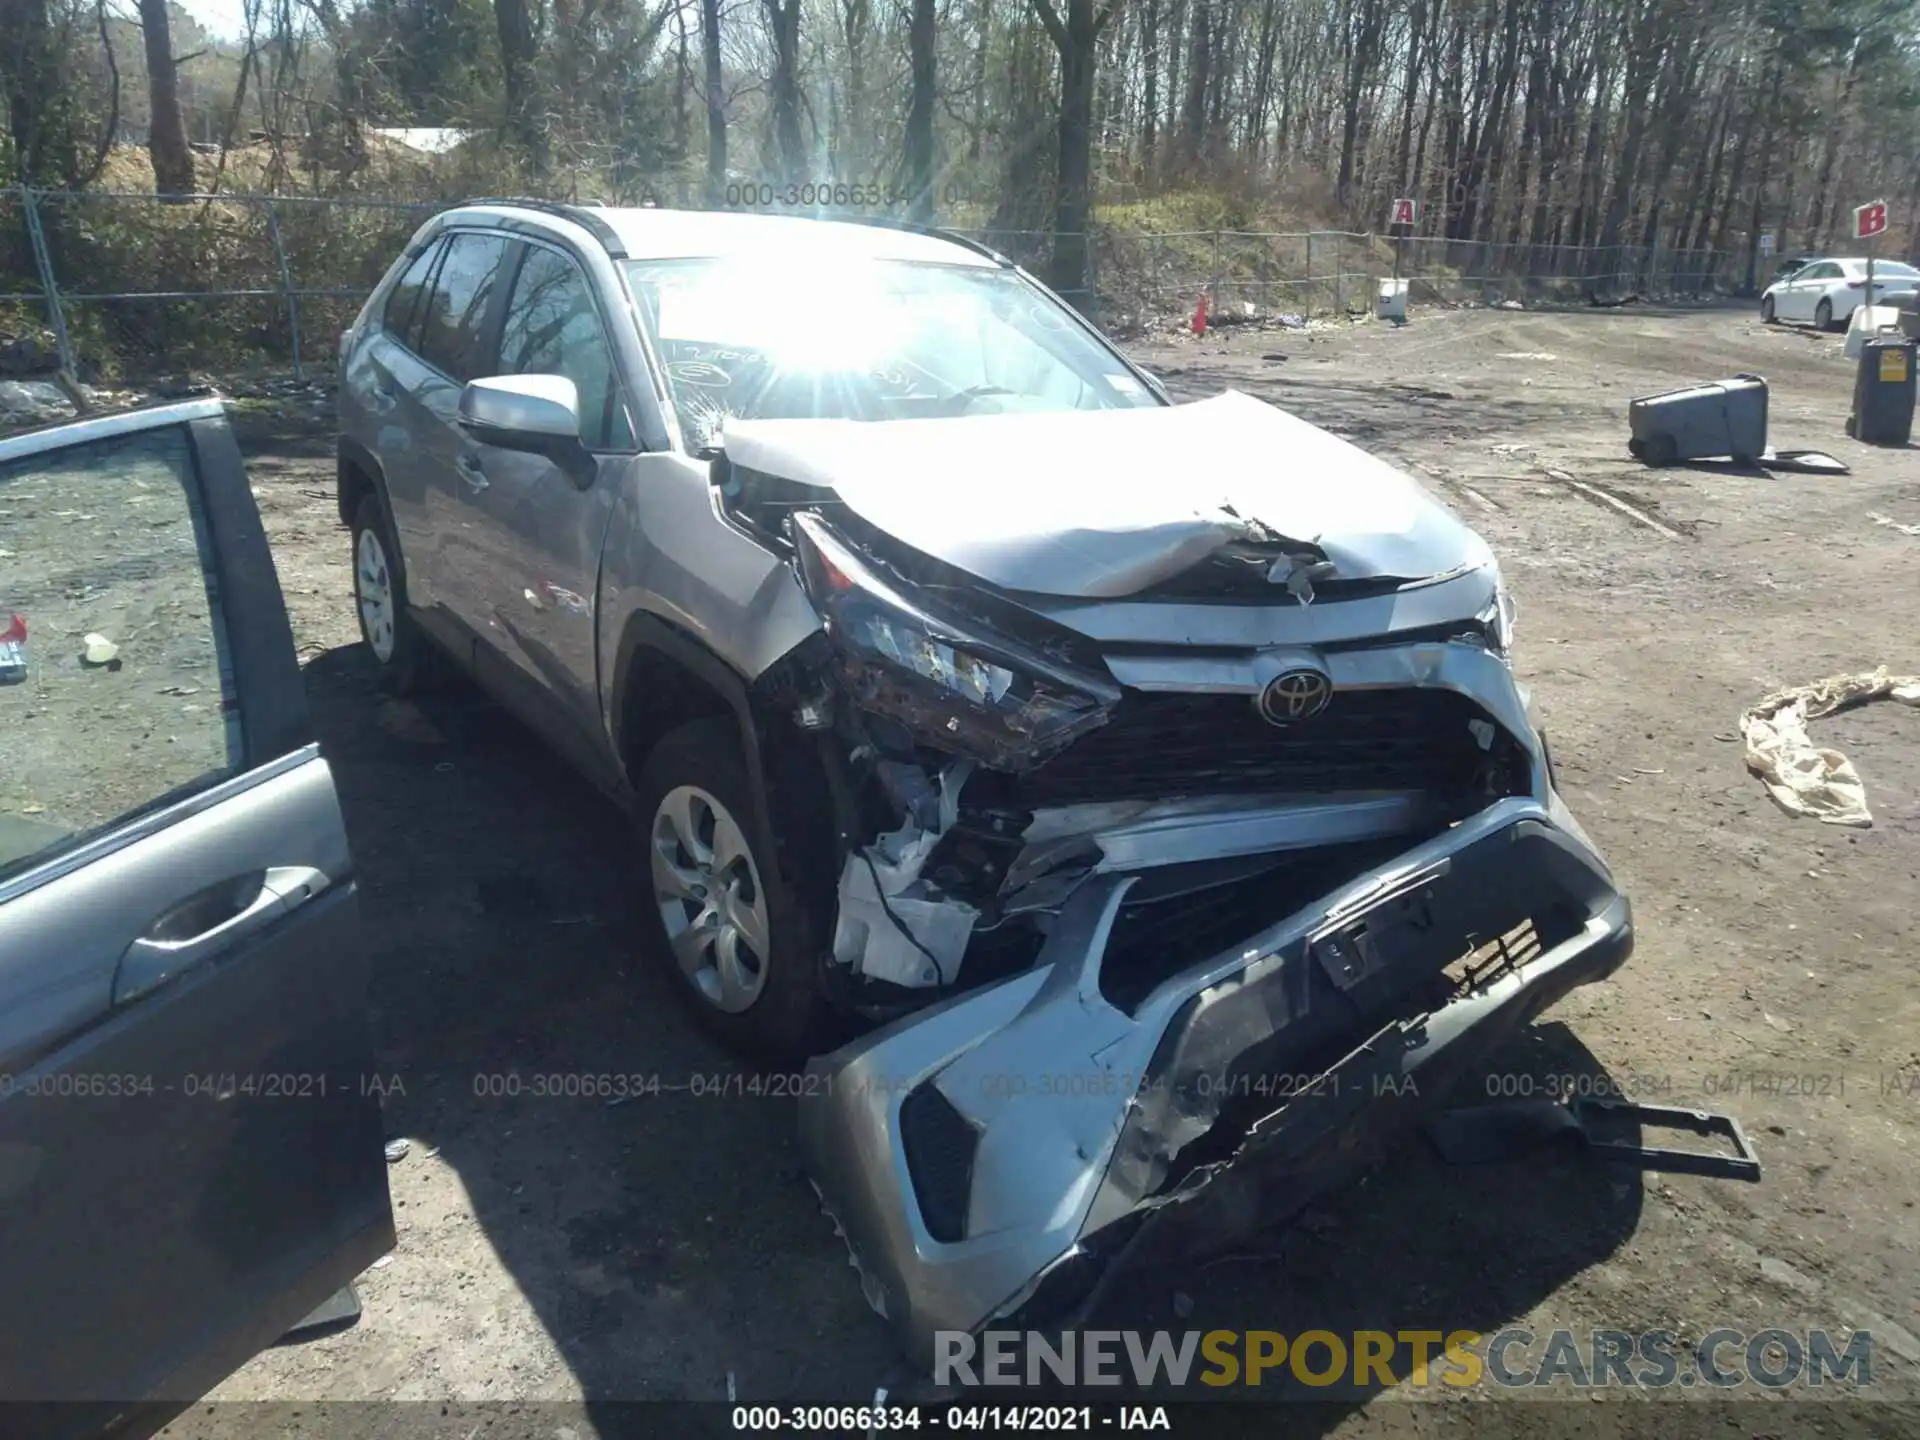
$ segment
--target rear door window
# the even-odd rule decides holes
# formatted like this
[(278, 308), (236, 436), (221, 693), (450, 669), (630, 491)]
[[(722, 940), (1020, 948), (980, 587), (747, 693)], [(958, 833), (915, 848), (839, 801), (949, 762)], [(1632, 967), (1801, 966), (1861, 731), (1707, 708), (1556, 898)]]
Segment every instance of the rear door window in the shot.
[(450, 238), (430, 296), (423, 308), (418, 349), (420, 357), (461, 384), (481, 377), (488, 363), (488, 323), (492, 314), (506, 243), (501, 236), (460, 232)]

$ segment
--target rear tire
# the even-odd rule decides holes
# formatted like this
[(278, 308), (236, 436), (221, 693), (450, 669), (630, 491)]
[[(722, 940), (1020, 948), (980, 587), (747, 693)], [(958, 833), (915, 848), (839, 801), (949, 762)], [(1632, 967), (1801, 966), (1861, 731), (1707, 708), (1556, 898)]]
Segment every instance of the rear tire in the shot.
[(1831, 331), (1834, 327), (1834, 321), (1833, 308), (1830, 300), (1823, 298), (1817, 305), (1814, 318), (1814, 322), (1817, 329), (1823, 331)]
[(705, 719), (674, 730), (656, 743), (636, 778), (635, 811), (641, 845), (641, 891), (648, 899), (647, 939), (673, 986), (708, 1031), (738, 1053), (762, 1062), (797, 1062), (835, 1047), (843, 1036), (818, 982), (822, 922), (778, 869), (777, 857), (764, 854), (757, 832), (754, 786), (730, 723)]
[(399, 560), (400, 551), (384, 504), (377, 492), (366, 495), (354, 511), (351, 528), (355, 609), (363, 639), (383, 687), (395, 695), (410, 695), (419, 688), (431, 659), (412, 619)]

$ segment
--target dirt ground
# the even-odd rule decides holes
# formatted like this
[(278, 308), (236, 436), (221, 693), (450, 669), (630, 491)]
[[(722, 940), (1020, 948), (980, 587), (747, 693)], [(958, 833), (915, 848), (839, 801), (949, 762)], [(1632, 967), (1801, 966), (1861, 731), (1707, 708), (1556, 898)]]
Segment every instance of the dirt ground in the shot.
[[(1920, 449), (1870, 450), (1842, 434), (1852, 375), (1836, 337), (1762, 326), (1750, 311), (1425, 312), (1406, 325), (1159, 338), (1132, 348), (1186, 398), (1236, 386), (1292, 410), (1424, 475), (1495, 546), (1518, 599), (1517, 668), (1536, 694), (1566, 795), (1635, 903), (1638, 950), (1616, 980), (1578, 992), (1500, 1057), (1489, 1090), (1579, 1073), (1644, 1100), (1735, 1112), (1764, 1162), (1760, 1184), (1603, 1168), (1578, 1156), (1449, 1169), (1419, 1142), (1257, 1254), (1120, 1288), (1107, 1324), (1182, 1329), (1674, 1329), (1687, 1344), (1715, 1327), (1871, 1330), (1877, 1394), (1920, 1396), (1919, 1021), (1911, 915), (1920, 887), (1920, 714), (1874, 705), (1816, 725), (1858, 764), (1877, 823), (1857, 832), (1786, 817), (1744, 769), (1736, 733), (1742, 709), (1775, 687), (1878, 666), (1920, 671), (1920, 541), (1870, 517), (1920, 523)], [(591, 1434), (607, 1402), (655, 1398), (862, 1402), (894, 1369), (894, 1353), (800, 1172), (790, 1101), (700, 1094), (693, 1080), (739, 1068), (700, 1036), (631, 942), (640, 881), (621, 819), (519, 727), (459, 687), (414, 705), (380, 699), (357, 646), (326, 429), (255, 415), (244, 422), (326, 752), (335, 767), (362, 876), (390, 1130), (413, 1144), (391, 1173), (400, 1244), (359, 1286), (366, 1313), (355, 1329), (263, 1354), (211, 1398), (268, 1401), (527, 1402), (485, 1411), (477, 1434)], [(1624, 450), (1629, 397), (1746, 370), (1771, 381), (1773, 444), (1827, 450), (1854, 466), (1847, 477), (1641, 469)], [(1893, 1406), (1766, 1413), (1767, 1433), (1913, 1433), (1914, 1410)], [(1315, 1434), (1435, 1433), (1392, 1393), (1315, 1416)], [(535, 1094), (544, 1077), (641, 1075), (678, 1087), (625, 1103)], [(1665, 1414), (1556, 1404), (1568, 1433), (1674, 1433)], [(171, 1427), (181, 1437), (265, 1432), (213, 1406)]]

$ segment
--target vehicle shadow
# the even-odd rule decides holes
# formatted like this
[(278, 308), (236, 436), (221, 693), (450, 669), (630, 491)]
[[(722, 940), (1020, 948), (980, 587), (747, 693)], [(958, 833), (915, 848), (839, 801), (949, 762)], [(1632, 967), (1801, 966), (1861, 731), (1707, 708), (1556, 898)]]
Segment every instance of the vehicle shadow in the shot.
[[(312, 716), (337, 783), (356, 860), (371, 957), (374, 1032), (389, 1135), (409, 1138), (412, 1152), (393, 1169), (396, 1200), (409, 1188), (408, 1164), (450, 1165), (491, 1247), (588, 1398), (680, 1399), (838, 1397), (870, 1392), (893, 1354), (868, 1315), (843, 1249), (800, 1172), (791, 1096), (748, 1084), (748, 1071), (700, 1032), (651, 960), (631, 944), (643, 918), (636, 845), (621, 814), (533, 736), (464, 683), (452, 680), (409, 702), (383, 697), (358, 646), (322, 653), (306, 668)], [(463, 1238), (443, 1214), (419, 1218), (400, 1207), (396, 1264), (364, 1287), (372, 1317), (384, 1279), (406, 1265), (419, 1277), (410, 1292), (437, 1304), (475, 1302), (476, 1323), (494, 1324), (482, 1294), (465, 1295)]]
[[(1608, 1258), (1632, 1237), (1641, 1219), (1644, 1191), (1638, 1170), (1601, 1163), (1564, 1140), (1485, 1164), (1449, 1164), (1418, 1134), (1404, 1141), (1358, 1183), (1322, 1201), (1265, 1245), (1222, 1256), (1186, 1273), (1140, 1270), (1116, 1286), (1096, 1323), (1103, 1327), (1235, 1332), (1236, 1375), (1200, 1360), (1194, 1377), (1213, 1371), (1213, 1382), (1143, 1391), (1157, 1401), (1202, 1392), (1239, 1400), (1303, 1402), (1295, 1431), (1322, 1434), (1385, 1388), (1377, 1371), (1357, 1384), (1352, 1369), (1333, 1377), (1330, 1348), (1318, 1342), (1296, 1367), (1291, 1342), (1313, 1330), (1338, 1338), (1351, 1362), (1362, 1331), (1385, 1338), (1388, 1375), (1405, 1383), (1414, 1372), (1413, 1333), (1491, 1335), (1516, 1324), (1580, 1273)], [(1441, 1102), (1461, 1109), (1519, 1097), (1615, 1094), (1620, 1089), (1567, 1025), (1546, 1019), (1517, 1034)], [(1256, 1378), (1247, 1372), (1248, 1331), (1269, 1331), (1288, 1338), (1289, 1351)], [(1410, 1386), (1415, 1396), (1440, 1397), (1462, 1384), (1463, 1374), (1447, 1383), (1438, 1339), (1431, 1346), (1425, 1383)], [(1608, 1137), (1629, 1145), (1642, 1143), (1635, 1128)], [(1516, 1368), (1528, 1352), (1516, 1347)]]
[[(791, 1097), (729, 1056), (697, 1027), (636, 937), (645, 900), (636, 844), (623, 817), (532, 735), (460, 681), (404, 702), (382, 696), (358, 646), (323, 652), (306, 669), (312, 714), (338, 787), (356, 860), (371, 958), (376, 1065), (389, 1135), (409, 1138), (412, 1151), (392, 1169), (400, 1237), (395, 1262), (363, 1283), (367, 1314), (357, 1332), (318, 1343), (376, 1346), (423, 1329), (395, 1307), (437, 1306), (436, 1334), (492, 1336), (494, 1370), (551, 1358), (572, 1373), (605, 1435), (632, 1426), (619, 1402), (652, 1399), (862, 1402), (903, 1378), (889, 1334), (867, 1308), (844, 1248), (802, 1174)], [(1468, 1169), (1445, 1167), (1414, 1143), (1264, 1250), (1175, 1275), (1133, 1274), (1114, 1287), (1097, 1323), (1139, 1329), (1495, 1330), (1616, 1249), (1633, 1231), (1641, 1208), (1638, 1178), (1565, 1157)], [(1506, 1073), (1594, 1074), (1598, 1067), (1564, 1028), (1543, 1025), (1515, 1040), (1496, 1064)], [(457, 1393), (488, 1367), (448, 1344), (433, 1380)], [(502, 1348), (523, 1302), (545, 1333)], [(488, 1387), (556, 1389), (553, 1375), (490, 1376)], [(522, 1301), (504, 1294), (477, 1246), (493, 1251)], [(1280, 1374), (1271, 1371), (1248, 1398), (1274, 1398)], [(1183, 1396), (1234, 1394), (1189, 1384)]]

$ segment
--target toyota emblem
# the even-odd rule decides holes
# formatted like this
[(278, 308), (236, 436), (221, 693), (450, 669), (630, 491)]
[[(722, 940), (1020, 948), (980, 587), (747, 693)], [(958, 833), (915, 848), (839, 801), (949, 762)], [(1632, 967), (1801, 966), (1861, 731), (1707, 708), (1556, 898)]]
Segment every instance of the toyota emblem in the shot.
[(1333, 688), (1330, 678), (1318, 670), (1303, 668), (1285, 670), (1269, 682), (1258, 698), (1258, 708), (1263, 718), (1273, 725), (1283, 726), (1309, 719), (1323, 711), (1331, 699)]

